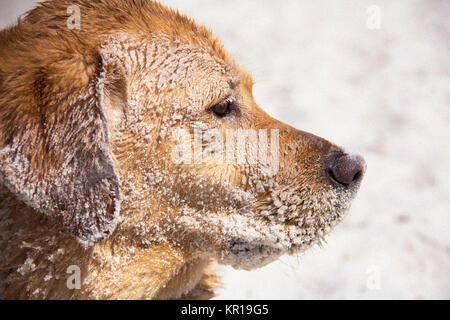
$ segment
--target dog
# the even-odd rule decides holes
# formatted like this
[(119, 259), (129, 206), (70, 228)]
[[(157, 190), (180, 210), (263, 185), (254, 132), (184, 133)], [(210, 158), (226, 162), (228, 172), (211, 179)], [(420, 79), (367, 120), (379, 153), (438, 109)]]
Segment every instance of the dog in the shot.
[(62, 0), (43, 2), (20, 19), (17, 24), (0, 32), (0, 296), (5, 299), (210, 299), (220, 282), (211, 267), (214, 262), (248, 270), (264, 266), (285, 254), (297, 254), (320, 242), (344, 216), (361, 183), (366, 167), (363, 157), (345, 151), (327, 140), (296, 129), (272, 118), (255, 104), (252, 94), (253, 79), (233, 59), (211, 32), (188, 18), (153, 1), (137, 0)]

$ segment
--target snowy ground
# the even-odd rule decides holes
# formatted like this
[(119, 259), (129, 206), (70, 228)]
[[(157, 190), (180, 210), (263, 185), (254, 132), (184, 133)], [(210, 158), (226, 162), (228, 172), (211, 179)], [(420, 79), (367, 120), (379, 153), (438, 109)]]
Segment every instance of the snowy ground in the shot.
[[(162, 0), (165, 4), (178, 9), (211, 28), (241, 65), (247, 68), (256, 79), (255, 96), (258, 103), (272, 115), (300, 129), (316, 134), (362, 154), (367, 161), (368, 171), (359, 194), (348, 217), (332, 234), (323, 248), (315, 248), (300, 257), (284, 257), (278, 262), (253, 272), (237, 271), (224, 266), (218, 268), (223, 277), (224, 286), (218, 299), (450, 299), (450, 9), (450, 0), (405, 0), (401, 1), (377, 0), (320, 1), (268, 0)], [(32, 0), (0, 0), (0, 27), (14, 22), (17, 16), (32, 5)]]

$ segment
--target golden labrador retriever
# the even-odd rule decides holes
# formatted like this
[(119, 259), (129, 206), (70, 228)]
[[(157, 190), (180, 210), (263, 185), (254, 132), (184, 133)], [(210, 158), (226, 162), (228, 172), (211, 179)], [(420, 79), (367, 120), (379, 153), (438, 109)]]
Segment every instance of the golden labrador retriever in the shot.
[(0, 32), (0, 296), (6, 299), (159, 299), (212, 297), (217, 280), (208, 267), (212, 260), (248, 270), (266, 265), (284, 254), (296, 254), (319, 242), (344, 215), (360, 184), (366, 166), (361, 156), (349, 154), (330, 142), (282, 123), (270, 117), (255, 104), (252, 95), (252, 79), (227, 53), (220, 42), (207, 29), (153, 1), (137, 0), (63, 0), (44, 2), (31, 11), (14, 26)]

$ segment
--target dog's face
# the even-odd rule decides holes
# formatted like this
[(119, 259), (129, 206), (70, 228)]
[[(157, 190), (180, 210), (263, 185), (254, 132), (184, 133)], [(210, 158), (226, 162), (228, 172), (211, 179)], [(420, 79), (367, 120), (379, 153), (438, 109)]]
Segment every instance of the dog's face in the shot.
[[(365, 168), (362, 158), (345, 155), (339, 148), (325, 140), (290, 127), (272, 118), (259, 108), (252, 96), (252, 79), (222, 50), (195, 44), (189, 39), (170, 40), (162, 35), (151, 39), (141, 38), (111, 41), (104, 50), (107, 56), (119, 53), (120, 59), (111, 62), (126, 72), (121, 92), (127, 92), (126, 107), (114, 105), (114, 101), (108, 102), (110, 123), (113, 134), (112, 151), (117, 160), (122, 183), (121, 188), (124, 195), (122, 227), (138, 237), (143, 244), (161, 240), (181, 246), (186, 246), (235, 267), (249, 269), (267, 264), (285, 253), (298, 252), (321, 240), (342, 217), (356, 192)], [(164, 54), (162, 58), (158, 52), (162, 47)]]
[[(120, 1), (92, 11), (91, 4), (83, 7), (93, 18), (84, 20), (84, 27), (76, 37), (55, 19), (56, 25), (47, 26), (41, 16), (66, 15), (64, 3), (55, 3), (32, 12), (21, 27), (22, 37), (33, 44), (17, 43), (5, 32), (3, 36), (0, 126), (0, 182), (31, 207), (56, 219), (84, 245), (88, 246), (105, 239), (127, 242), (126, 247), (144, 247), (156, 242), (179, 247), (195, 255), (215, 257), (220, 262), (247, 269), (267, 264), (283, 254), (298, 252), (321, 240), (346, 212), (364, 174), (365, 164), (361, 157), (347, 154), (328, 141), (290, 127), (272, 118), (259, 108), (252, 97), (252, 78), (241, 69), (207, 30), (152, 2), (144, 2), (137, 8)], [(113, 19), (104, 23), (123, 31), (97, 36), (98, 19)], [(46, 28), (60, 28), (57, 36), (50, 32), (43, 36), (38, 33)], [(115, 15), (102, 13), (115, 11), (117, 6), (125, 6)], [(44, 48), (38, 57), (33, 48)], [(26, 67), (31, 60), (33, 67)]]

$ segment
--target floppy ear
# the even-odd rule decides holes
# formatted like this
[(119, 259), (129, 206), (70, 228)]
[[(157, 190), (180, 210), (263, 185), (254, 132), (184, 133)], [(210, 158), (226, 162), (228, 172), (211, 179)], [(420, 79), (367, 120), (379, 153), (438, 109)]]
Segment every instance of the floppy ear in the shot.
[[(51, 57), (52, 52), (36, 61), (36, 54), (21, 67), (19, 60), (15, 66), (5, 71), (0, 89), (0, 182), (25, 203), (38, 211), (55, 219), (84, 246), (89, 246), (103, 239), (113, 232), (118, 220), (121, 200), (118, 177), (109, 145), (109, 132), (105, 103), (122, 103), (123, 94), (108, 93), (109, 88), (120, 86), (120, 81), (116, 73), (110, 79), (107, 74), (114, 70), (103, 58), (101, 53), (92, 53), (88, 58), (86, 53), (66, 52), (64, 57)], [(30, 61), (34, 61), (30, 68)]]

